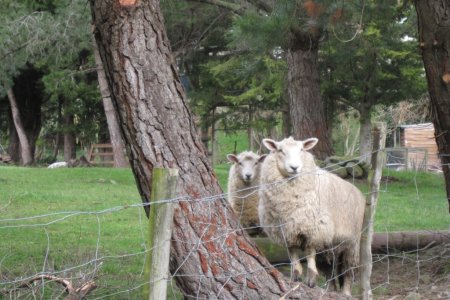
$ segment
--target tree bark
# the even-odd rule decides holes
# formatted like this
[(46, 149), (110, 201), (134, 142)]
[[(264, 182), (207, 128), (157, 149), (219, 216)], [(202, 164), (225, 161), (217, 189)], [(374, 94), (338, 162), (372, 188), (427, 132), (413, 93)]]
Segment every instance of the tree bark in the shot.
[(372, 137), (372, 126), (370, 108), (367, 108), (362, 104), (359, 111), (360, 113), (360, 117), (359, 119), (360, 123), (359, 146), (359, 154), (362, 160), (369, 164), (371, 163), (372, 143), (373, 138)]
[(96, 43), (93, 44), (95, 62), (96, 62), (98, 80), (107, 122), (110, 137), (110, 141), (113, 149), (114, 157), (114, 166), (120, 168), (124, 168), (129, 166), (128, 162), (124, 153), (125, 147), (120, 130), (119, 123), (117, 119), (115, 110), (112, 102), (108, 84), (103, 66), (99, 52)]
[(7, 90), (7, 95), (11, 108), (13, 120), (18, 137), (20, 143), (21, 155), (22, 165), (26, 166), (30, 165), (33, 161), (33, 157), (28, 139), (28, 138), (24, 129), (23, 123), (20, 114), (15, 96), (12, 88)]
[(68, 100), (64, 98), (63, 103), (63, 107), (64, 111), (63, 115), (64, 129), (64, 161), (68, 162), (72, 159), (76, 159), (76, 144), (75, 135), (73, 131), (74, 129), (74, 117), (70, 110)]
[(435, 130), (435, 136), (441, 160), (443, 172), (445, 177), (447, 198), (450, 214), (450, 112), (450, 66), (449, 62), (450, 50), (450, 11), (450, 3), (446, 0), (424, 1), (415, 0), (414, 2), (418, 18), (419, 44), (422, 51), (422, 57), (424, 64), (427, 78), (432, 110), (432, 118)]
[(58, 100), (58, 110), (57, 125), (57, 129), (55, 139), (55, 145), (53, 151), (53, 160), (56, 161), (58, 156), (62, 140), (61, 128), (62, 118), (62, 100), (60, 97)]
[(286, 58), (288, 69), (288, 94), (293, 138), (302, 140), (307, 138), (314, 137), (319, 138), (319, 143), (312, 151), (318, 159), (324, 159), (334, 153), (326, 120), (323, 102), (320, 91), (320, 85), (318, 67), (318, 47), (311, 44), (308, 38), (308, 42), (302, 41), (302, 48), (292, 48), (287, 51)]
[(361, 297), (364, 300), (373, 298), (372, 287), (371, 289), (370, 280), (372, 273), (372, 244), (374, 232), (374, 227), (375, 215), (378, 199), (380, 184), (384, 162), (382, 150), (384, 150), (384, 146), (386, 141), (386, 123), (380, 122), (376, 124), (373, 136), (373, 141), (371, 144), (376, 151), (371, 158), (373, 165), (374, 172), (371, 180), (369, 193), (366, 197), (366, 204), (363, 222), (363, 229), (361, 234), (360, 249), (360, 282), (359, 282)]
[(15, 164), (19, 164), (21, 160), (20, 147), (20, 142), (18, 138), (17, 132), (15, 128), (14, 121), (11, 114), (11, 116), (9, 116), (9, 130), (8, 141), (9, 139), (8, 148), (8, 154), (10, 155), (11, 159)]
[[(100, 1), (90, 0), (95, 28), (95, 35), (110, 87), (112, 100), (118, 112), (119, 119), (129, 152), (131, 166), (136, 179), (138, 188), (144, 203), (149, 202), (152, 187), (150, 185), (153, 167), (179, 168), (180, 179), (177, 186), (177, 195), (184, 197), (175, 205), (170, 269), (186, 298), (225, 299), (235, 298), (264, 299), (279, 298), (291, 289), (284, 277), (263, 257), (245, 233), (237, 229), (237, 220), (224, 199), (219, 196), (222, 192), (201, 141), (197, 135), (184, 91), (180, 82), (170, 49), (158, 1), (122, 0), (118, 1), (108, 0)], [(306, 288), (302, 283), (290, 296), (305, 299), (317, 299), (322, 292)]]
[[(30, 154), (33, 163), (35, 159), (35, 151), (36, 141), (39, 136), (42, 127), (41, 116), (41, 109), (43, 98), (42, 86), (39, 84), (42, 77), (42, 73), (31, 65), (27, 65), (14, 79), (14, 84), (11, 90), (18, 113), (22, 127), (23, 132), (26, 136), (29, 150), (25, 150)], [(12, 160), (18, 163), (22, 160), (23, 161), (22, 154), (23, 150), (20, 145), (20, 141), (15, 128), (15, 123), (14, 116), (12, 116), (14, 126), (10, 127), (10, 144), (11, 148), (9, 150)], [(16, 145), (14, 139), (18, 140)]]

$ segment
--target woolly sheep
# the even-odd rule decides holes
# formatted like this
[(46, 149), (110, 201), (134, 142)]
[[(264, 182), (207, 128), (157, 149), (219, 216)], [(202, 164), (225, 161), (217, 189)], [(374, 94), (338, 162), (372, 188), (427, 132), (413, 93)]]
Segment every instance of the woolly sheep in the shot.
[(52, 169), (55, 168), (59, 168), (66, 167), (68, 166), (67, 162), (55, 162), (51, 164), (46, 168)]
[[(263, 143), (270, 151), (261, 168), (259, 215), (261, 225), (270, 239), (277, 243), (288, 246), (292, 267), (292, 275), (294, 279), (299, 279), (302, 274), (302, 267), (300, 263), (299, 250), (304, 251), (307, 262), (307, 270), (306, 283), (311, 287), (315, 286), (318, 273), (316, 263), (316, 254), (320, 253), (328, 262), (329, 266), (336, 266), (326, 272), (327, 278), (336, 270), (340, 276), (341, 292), (350, 296), (353, 275), (352, 270), (358, 266), (360, 241), (365, 205), (365, 200), (361, 192), (352, 184), (316, 166), (313, 155), (307, 151), (313, 148), (319, 140), (315, 138), (310, 138), (300, 142), (291, 137), (278, 142), (270, 139), (264, 139)], [(329, 288), (337, 288), (333, 279), (329, 283)]]
[(228, 200), (233, 210), (238, 217), (243, 228), (247, 228), (247, 232), (252, 235), (254, 235), (260, 232), (259, 224), (258, 209), (258, 201), (259, 203), (258, 190), (261, 163), (265, 160), (266, 155), (261, 156), (251, 151), (245, 151), (238, 155), (230, 154), (227, 155), (227, 159), (233, 163), (229, 171), (228, 184)]

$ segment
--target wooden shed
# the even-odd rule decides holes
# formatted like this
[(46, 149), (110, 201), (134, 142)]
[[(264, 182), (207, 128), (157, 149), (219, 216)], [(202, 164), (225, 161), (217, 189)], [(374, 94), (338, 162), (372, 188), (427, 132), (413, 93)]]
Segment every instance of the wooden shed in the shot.
[[(400, 155), (404, 159), (405, 168), (416, 168), (429, 170), (432, 169), (441, 169), (441, 165), (438, 153), (438, 148), (435, 139), (435, 133), (433, 123), (422, 123), (424, 124), (402, 125), (397, 128), (395, 145), (398, 150), (402, 149), (403, 154)], [(397, 155), (399, 155), (397, 151)]]

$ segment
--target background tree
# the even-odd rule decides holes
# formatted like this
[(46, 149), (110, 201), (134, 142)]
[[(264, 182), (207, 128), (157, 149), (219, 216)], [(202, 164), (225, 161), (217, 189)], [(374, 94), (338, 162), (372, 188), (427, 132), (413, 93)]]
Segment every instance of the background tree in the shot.
[[(91, 70), (87, 73), (76, 70), (76, 64), (64, 70), (58, 66), (43, 78), (46, 93), (47, 93), (52, 104), (52, 109), (46, 111), (46, 115), (55, 121), (49, 124), (56, 125), (52, 128), (46, 128), (44, 133), (55, 137), (60, 132), (64, 138), (64, 160), (67, 161), (75, 157), (76, 143), (77, 139), (80, 145), (89, 145), (91, 142), (99, 139), (105, 142), (108, 141), (108, 135), (103, 108), (99, 93), (95, 69), (93, 62), (88, 62)], [(62, 124), (57, 124), (56, 118), (58, 114), (56, 109), (61, 108)], [(86, 67), (84, 64), (81, 68)], [(57, 105), (61, 102), (61, 106)]]
[[(35, 155), (34, 150), (40, 132), (44, 145), (53, 143), (54, 150), (52, 155), (42, 158), (47, 162), (55, 161), (64, 138), (64, 159), (67, 161), (76, 156), (76, 146), (85, 147), (92, 143), (109, 141), (103, 109), (97, 85), (95, 64), (92, 50), (89, 6), (83, 1), (72, 1), (69, 6), (65, 1), (53, 0), (37, 1), (1, 2), (8, 13), (0, 16), (0, 20), (3, 26), (0, 30), (0, 38), (6, 46), (1, 51), (0, 59), (6, 63), (0, 67), (3, 72), (0, 76), (3, 84), (0, 88), (0, 98), (2, 93), (6, 95), (6, 88), (12, 85), (16, 96), (18, 107), (30, 145), (32, 159)], [(8, 137), (11, 154), (20, 153), (15, 126), (10, 126), (12, 130)], [(41, 74), (37, 78), (30, 76), (30, 69)], [(8, 104), (5, 97), (2, 101)], [(26, 94), (18, 91), (28, 91)]]
[[(201, 78), (201, 86), (189, 94), (191, 99), (191, 106), (195, 112), (201, 115), (206, 115), (217, 107), (222, 106), (227, 107), (215, 114), (214, 122), (220, 121), (227, 132), (246, 129), (248, 133), (249, 149), (258, 150), (261, 137), (257, 133), (266, 136), (272, 136), (280, 120), (279, 114), (284, 106), (282, 97), (284, 75), (286, 68), (284, 60), (275, 56), (263, 56), (250, 53), (234, 53), (230, 50), (229, 55), (216, 54), (215, 58), (202, 65)], [(213, 103), (207, 99), (214, 99)]]
[[(193, 109), (197, 117), (195, 121), (199, 127), (205, 147), (209, 150), (209, 141), (214, 138), (214, 130), (210, 130), (214, 125), (217, 119), (216, 107), (226, 105), (210, 77), (204, 67), (212, 61), (221, 60), (221, 54), (228, 52), (227, 45), (228, 41), (226, 37), (232, 22), (232, 14), (229, 10), (206, 4), (182, 0), (176, 1), (165, 1), (161, 3), (168, 35), (171, 45), (180, 73), (180, 78), (185, 88), (190, 94), (190, 105)], [(211, 147), (211, 154), (214, 154), (214, 147)]]
[[(425, 82), (423, 78), (423, 71), (417, 51), (414, 25), (415, 17), (411, 6), (399, 7), (397, 1), (374, 2), (370, 1), (365, 4), (362, 20), (363, 27), (357, 28), (345, 28), (345, 16), (333, 27), (333, 31), (337, 38), (331, 38), (322, 44), (323, 55), (322, 56), (321, 67), (323, 79), (322, 87), (326, 101), (332, 108), (334, 115), (341, 105), (353, 108), (359, 112), (360, 128), (359, 148), (360, 154), (365, 161), (370, 163), (372, 148), (372, 113), (376, 105), (389, 105), (407, 99), (418, 99), (425, 91)], [(356, 30), (360, 30), (360, 34), (355, 34)]]
[(110, 141), (113, 149), (114, 157), (114, 167), (128, 167), (128, 163), (124, 152), (125, 148), (125, 145), (123, 141), (119, 123), (116, 114), (111, 98), (111, 96), (105, 73), (101, 59), (100, 54), (98, 50), (97, 45), (94, 40), (93, 46), (94, 56), (97, 70), (97, 74), (101, 96), (103, 101), (103, 106), (108, 125)]
[(415, 0), (414, 3), (417, 13), (418, 21), (419, 43), (428, 83), (428, 90), (430, 95), (432, 114), (432, 118), (435, 130), (435, 135), (444, 174), (446, 184), (447, 198), (449, 202), (449, 213), (450, 211), (450, 113), (450, 66), (449, 62), (450, 54), (450, 24), (449, 20), (450, 10), (450, 4), (446, 1), (442, 0), (430, 1), (421, 1)]
[[(202, 202), (200, 198), (218, 195), (221, 191), (202, 144), (197, 136), (190, 111), (187, 107), (185, 94), (177, 73), (166, 35), (158, 1), (92, 1), (91, 4), (96, 38), (113, 96), (112, 100), (116, 108), (129, 150), (131, 165), (144, 203), (148, 202), (151, 194), (151, 174), (154, 167), (179, 168), (180, 177), (177, 194), (186, 196), (186, 200), (178, 203), (174, 214), (171, 271), (180, 274), (201, 274), (205, 276), (177, 276), (178, 283), (187, 297), (191, 296), (209, 298), (242, 298), (280, 297), (290, 288), (279, 272), (272, 268), (242, 231), (237, 230), (237, 220), (223, 200)], [(315, 291), (301, 287), (290, 294), (294, 297), (302, 291), (302, 298), (306, 299), (318, 297)], [(247, 270), (261, 270), (249, 274)]]
[(36, 146), (36, 141), (40, 133), (42, 123), (41, 120), (41, 106), (45, 100), (41, 81), (43, 74), (36, 67), (27, 64), (13, 80), (13, 86), (7, 92), (7, 97), (10, 103), (12, 118), (11, 126), (9, 128), (10, 142), (8, 147), (8, 151), (11, 155), (12, 160), (17, 163), (21, 161), (23, 165), (29, 165), (33, 163)]
[[(58, 0), (48, 0), (39, 2), (29, 1), (14, 2), (10, 1), (2, 2), (2, 7), (7, 13), (2, 14), (0, 21), (3, 25), (0, 31), (0, 38), (5, 45), (0, 56), (2, 61), (0, 74), (2, 85), (0, 89), (0, 95), (11, 87), (18, 104), (17, 109), (22, 120), (30, 148), (30, 156), (34, 159), (35, 144), (41, 130), (41, 109), (46, 99), (44, 92), (44, 85), (40, 82), (50, 70), (55, 70), (55, 67), (49, 67), (50, 63), (64, 65), (68, 57), (78, 56), (80, 48), (72, 47), (76, 44), (81, 46), (80, 40), (71, 35), (74, 31), (68, 30), (72, 26), (80, 28), (77, 23), (77, 13), (69, 11), (67, 5), (57, 8)], [(15, 129), (10, 132), (10, 153), (19, 153), (15, 144)], [(58, 47), (53, 48), (54, 44)]]
[(312, 151), (320, 158), (325, 158), (333, 153), (328, 125), (326, 121), (324, 106), (321, 98), (318, 63), (319, 43), (322, 38), (330, 12), (335, 11), (335, 2), (329, 1), (320, 2), (311, 0), (303, 1), (278, 1), (274, 2), (258, 1), (221, 1), (201, 0), (200, 2), (208, 3), (226, 8), (236, 13), (235, 25), (233, 32), (236, 41), (235, 46), (239, 49), (259, 49), (264, 53), (271, 52), (281, 47), (287, 65), (286, 88), (286, 95), (289, 105), (291, 134), (298, 139), (314, 136), (319, 137), (319, 145)]
[(9, 141), (8, 152), (12, 154), (11, 158), (16, 162), (22, 161), (26, 166), (34, 161), (34, 146), (41, 127), (40, 115), (42, 100), (42, 87), (39, 87), (39, 81), (42, 74), (29, 58), (39, 53), (43, 48), (48, 38), (38, 29), (42, 26), (49, 26), (48, 19), (48, 14), (41, 12), (33, 12), (32, 8), (20, 2), (10, 1), (3, 1), (0, 5), (2, 12), (0, 16), (0, 36), (3, 46), (0, 50), (0, 95), (2, 103), (11, 104), (12, 113), (9, 129)]
[(24, 127), (18, 106), (16, 98), (12, 89), (11, 88), (7, 90), (8, 99), (10, 104), (13, 122), (20, 145), (21, 151), (21, 158), (24, 165), (30, 165), (33, 161), (33, 157), (27, 136)]

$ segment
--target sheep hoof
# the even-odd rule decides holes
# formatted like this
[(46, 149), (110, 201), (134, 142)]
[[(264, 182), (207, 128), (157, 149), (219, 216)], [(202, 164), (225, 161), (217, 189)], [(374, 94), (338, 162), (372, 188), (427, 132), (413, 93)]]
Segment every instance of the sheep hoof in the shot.
[(314, 288), (316, 285), (316, 280), (318, 276), (318, 273), (313, 271), (309, 269), (308, 268), (307, 280), (307, 284), (310, 288)]
[(326, 288), (328, 292), (335, 292), (337, 291), (337, 287), (335, 282), (334, 279), (328, 279)]
[(302, 282), (302, 280), (301, 275), (299, 271), (295, 270), (292, 275), (291, 278), (291, 282)]
[(351, 296), (351, 291), (347, 289), (345, 289), (341, 291), (342, 293), (343, 294), (347, 296)]
[(314, 288), (316, 284), (315, 280), (310, 280), (312, 279), (308, 280), (308, 284), (307, 282), (308, 287), (313, 288)]

